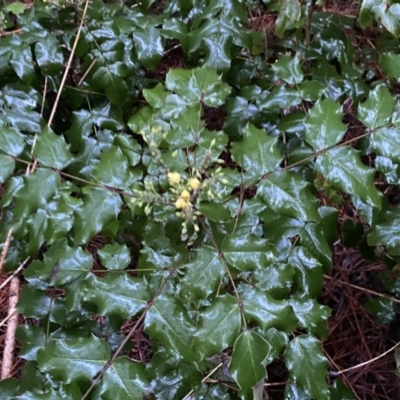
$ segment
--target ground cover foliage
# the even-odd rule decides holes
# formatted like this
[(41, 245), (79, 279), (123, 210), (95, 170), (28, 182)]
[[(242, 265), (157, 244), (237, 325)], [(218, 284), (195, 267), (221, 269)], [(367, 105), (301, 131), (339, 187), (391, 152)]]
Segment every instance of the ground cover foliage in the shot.
[[(291, 0), (257, 2), (233, 0), (109, 3), (91, 2), (85, 11), (84, 3), (38, 2), (27, 8), (13, 3), (4, 9), (0, 42), (0, 176), (2, 182), (0, 237), (3, 246), (11, 229), (12, 236), (3, 269), (11, 273), (29, 256), (17, 310), (27, 321), (18, 327), (19, 355), (25, 362), (18, 376), (0, 382), (1, 399), (185, 399), (261, 399), (269, 394), (267, 366), (279, 359), (288, 370), (280, 399), (352, 399), (357, 397), (336, 374), (320, 344), (328, 335), (326, 324), (332, 310), (319, 302), (325, 276), (332, 268), (332, 248), (340, 239), (347, 248), (357, 248), (367, 260), (383, 259), (388, 272), (381, 277), (386, 295), (399, 296), (400, 281), (395, 276), (400, 255), (399, 210), (387, 195), (399, 185), (400, 142), (399, 63), (399, 5), (376, 0), (359, 3), (356, 17), (326, 12), (321, 4)], [(387, 298), (371, 298), (367, 307), (384, 324), (396, 319), (395, 303)], [(368, 26), (375, 26), (376, 45), (356, 48), (353, 38)], [(359, 215), (359, 222), (338, 223), (339, 210), (347, 201)], [(133, 339), (138, 332), (148, 341), (147, 352), (139, 351)], [(76, 49), (74, 43), (83, 13), (87, 11)], [(353, 131), (350, 116), (363, 128)]]

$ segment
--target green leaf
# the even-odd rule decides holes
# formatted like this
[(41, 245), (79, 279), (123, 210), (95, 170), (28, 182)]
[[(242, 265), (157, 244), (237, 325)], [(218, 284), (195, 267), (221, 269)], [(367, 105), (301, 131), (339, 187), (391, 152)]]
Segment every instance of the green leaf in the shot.
[[(286, 82), (291, 85), (298, 84), (302, 82), (304, 77), (301, 68), (299, 58), (296, 56), (292, 57), (285, 55), (280, 55), (278, 59), (272, 64), (272, 68), (278, 77)], [(296, 2), (292, 0), (291, 4)]]
[(9, 156), (0, 154), (0, 182), (1, 184), (6, 182), (13, 174), (15, 167), (16, 164), (14, 160), (10, 157)]
[(293, 267), (287, 264), (273, 263), (262, 268), (258, 269), (254, 272), (253, 276), (255, 280), (255, 286), (262, 291), (267, 293), (275, 298), (285, 298), (289, 293), (293, 283), (293, 279), (295, 271)]
[(400, 223), (400, 214), (397, 208), (395, 210), (387, 212), (384, 216), (382, 222), (373, 226), (371, 232), (368, 236), (368, 244), (372, 246), (383, 246), (387, 249), (388, 253), (395, 256), (400, 255), (400, 232), (398, 228)]
[(24, 151), (25, 145), (25, 137), (19, 131), (19, 130), (11, 126), (8, 126), (1, 121), (0, 122), (0, 149), (8, 155), (12, 156), (17, 157)]
[(10, 3), (12, 4), (7, 4), (5, 8), (6, 8), (7, 11), (17, 15), (23, 14), (26, 8), (26, 5), (23, 3)]
[(367, 301), (364, 305), (365, 309), (369, 312), (375, 316), (376, 321), (382, 324), (388, 324), (394, 321), (396, 315), (395, 302), (385, 298), (372, 298)]
[(145, 330), (154, 340), (158, 340), (166, 349), (168, 352), (179, 360), (182, 359), (191, 363), (196, 362), (199, 357), (192, 349), (195, 332), (194, 326), (188, 318), (186, 309), (178, 300), (170, 296), (162, 295), (157, 297), (152, 306), (146, 314), (145, 323)]
[(160, 108), (164, 105), (168, 92), (165, 88), (163, 84), (159, 83), (153, 88), (151, 89), (143, 89), (143, 95), (149, 105), (153, 108)]
[(217, 107), (223, 104), (231, 90), (229, 86), (221, 81), (221, 78), (213, 69), (205, 67), (191, 70), (177, 69), (171, 69), (168, 73), (166, 77), (165, 85), (167, 89), (173, 91), (181, 96), (190, 104), (198, 105), (202, 101), (207, 105), (211, 107)]
[(331, 400), (355, 400), (354, 394), (353, 393), (349, 388), (345, 386), (340, 378), (336, 379), (330, 388), (331, 394)]
[(292, 171), (282, 171), (267, 177), (258, 185), (257, 196), (259, 198), (272, 209), (279, 214), (297, 219), (303, 221), (319, 221), (320, 219), (318, 212), (318, 203), (314, 196), (312, 195), (310, 185), (306, 182), (296, 173)]
[(241, 142), (234, 143), (231, 150), (233, 159), (238, 165), (243, 167), (248, 174), (250, 179), (255, 179), (259, 178), (265, 174), (273, 171), (278, 168), (282, 158), (278, 146), (278, 139), (270, 136), (262, 129), (258, 129), (251, 124), (247, 124), (243, 131), (243, 138)]
[(186, 272), (180, 283), (179, 297), (186, 303), (206, 298), (216, 291), (225, 273), (223, 261), (214, 248), (208, 246), (204, 246), (197, 250), (193, 260), (185, 267)]
[(239, 336), (235, 342), (230, 364), (229, 369), (233, 377), (243, 391), (246, 392), (252, 388), (259, 382), (265, 379), (267, 373), (264, 365), (263, 364), (268, 355), (271, 350), (271, 346), (262, 336), (255, 332), (246, 330)]
[(99, 188), (92, 188), (85, 193), (83, 205), (78, 208), (75, 214), (75, 223), (72, 231), (75, 244), (84, 244), (89, 240), (97, 233), (101, 232), (105, 227), (108, 224), (115, 221), (122, 205), (122, 201), (119, 195), (110, 191)]
[(383, 126), (389, 123), (394, 109), (394, 99), (389, 92), (388, 88), (383, 85), (378, 85), (375, 89), (371, 90), (366, 101), (363, 103), (359, 104), (357, 116), (366, 127), (370, 129), (375, 129)]
[(322, 351), (320, 342), (312, 336), (306, 335), (300, 335), (290, 342), (285, 352), (284, 357), (286, 365), (289, 370), (291, 377), (304, 392), (316, 400), (330, 399), (330, 396), (326, 380), (328, 362), (325, 357)]
[(19, 386), (19, 382), (18, 379), (14, 378), (7, 378), (0, 381), (0, 399), (5, 400), (12, 399), (10, 398), (15, 398), (18, 393), (17, 391)]
[(17, 307), (18, 311), (24, 315), (24, 317), (41, 319), (48, 315), (50, 311), (52, 302), (45, 292), (36, 289), (28, 285), (24, 285), (18, 302)]
[(293, 311), (287, 301), (279, 301), (274, 299), (269, 295), (246, 284), (240, 284), (238, 287), (238, 293), (243, 304), (243, 308), (246, 318), (251, 322), (256, 322), (265, 330), (273, 327), (279, 330), (289, 332), (295, 329), (297, 321)]
[(62, 51), (59, 43), (57, 39), (54, 35), (48, 34), (42, 39), (36, 42), (35, 49), (36, 61), (42, 71), (46, 75), (56, 75), (61, 72), (63, 67), (64, 59)]
[(46, 343), (46, 337), (44, 333), (43, 329), (37, 326), (25, 325), (21, 325), (17, 327), (16, 337), (22, 345), (18, 356), (28, 361), (32, 360), (36, 360), (38, 350), (44, 347)]
[(381, 65), (382, 71), (385, 76), (390, 79), (392, 78), (396, 78), (396, 79), (400, 78), (400, 72), (398, 67), (400, 64), (400, 54), (399, 54), (387, 53), (389, 54), (384, 54), (380, 55), (379, 60), (379, 64)]
[(363, 165), (359, 156), (359, 152), (348, 146), (341, 147), (332, 149), (318, 156), (315, 165), (318, 172), (335, 188), (349, 194), (356, 195), (364, 202), (380, 209), (381, 207), (381, 193), (374, 187), (374, 170)]
[(66, 239), (60, 239), (51, 246), (44, 256), (44, 262), (36, 260), (25, 270), (24, 276), (30, 283), (34, 284), (38, 279), (44, 282), (48, 281), (51, 285), (60, 286), (70, 283), (81, 275), (90, 271), (93, 265), (93, 259), (91, 254), (78, 247), (69, 247)]
[(300, 236), (301, 244), (310, 251), (310, 252), (321, 264), (323, 266), (324, 272), (328, 272), (332, 265), (332, 252), (324, 236), (322, 229), (320, 225), (315, 223), (307, 223), (301, 231)]
[(325, 99), (323, 100), (318, 100), (308, 113), (308, 116), (304, 123), (305, 129), (305, 139), (313, 147), (315, 151), (320, 151), (328, 148), (340, 142), (346, 132), (346, 125), (342, 123), (343, 114), (341, 105), (336, 103), (330, 99)]
[[(54, 340), (49, 342), (46, 347), (38, 352), (38, 367), (43, 372), (51, 374), (54, 378), (62, 380), (65, 385), (74, 382), (87, 383), (99, 373), (109, 360), (111, 356), (109, 348), (105, 341), (92, 335), (91, 337), (85, 338)], [(120, 396), (128, 396), (133, 399), (142, 399), (144, 395), (148, 394), (148, 383), (144, 373), (144, 366), (138, 363), (134, 363), (124, 357), (118, 357), (106, 371), (102, 380), (99, 392), (104, 395), (103, 399), (111, 399), (120, 398)]]
[(295, 274), (294, 279), (298, 286), (310, 297), (317, 297), (322, 289), (323, 285), (323, 279), (322, 266), (310, 253), (307, 249), (300, 246), (293, 248), (289, 258), (289, 264), (295, 268)]
[[(24, 43), (12, 49), (10, 63), (13, 69), (17, 76), (23, 80), (27, 85), (31, 84), (34, 78), (35, 74), (34, 63), (30, 46)], [(26, 6), (22, 3), (13, 3), (13, 5), (21, 5), (24, 7)]]
[(400, 145), (398, 140), (400, 133), (400, 126), (392, 126), (390, 127), (384, 127), (376, 129), (370, 137), (370, 145), (373, 150), (378, 154), (389, 158), (395, 163), (400, 163)]
[(214, 299), (213, 303), (198, 315), (199, 321), (195, 336), (194, 347), (201, 355), (201, 360), (206, 358), (219, 353), (233, 344), (240, 332), (241, 326), (241, 315), (237, 300), (232, 296), (225, 294)]
[(279, 4), (279, 14), (275, 24), (275, 31), (278, 37), (282, 38), (286, 29), (288, 28), (289, 24), (293, 22), (297, 22), (300, 18), (301, 14), (301, 6), (299, 0), (282, 0)]
[(131, 255), (129, 250), (126, 245), (112, 244), (114, 245), (107, 245), (103, 248), (98, 251), (99, 258), (103, 265), (109, 270), (122, 270), (126, 268), (130, 264), (131, 260)]
[(108, 67), (104, 67), (102, 66), (95, 72), (92, 78), (94, 84), (103, 89), (104, 89), (107, 96), (111, 104), (117, 106), (121, 106), (125, 102), (128, 90), (126, 83), (124, 79), (118, 76), (113, 74)]
[(45, 127), (37, 137), (36, 143), (33, 152), (38, 161), (41, 165), (63, 170), (71, 161), (73, 156), (69, 150), (69, 146), (62, 135), (56, 135), (49, 127)]
[(269, 260), (273, 260), (275, 257), (274, 246), (266, 240), (253, 235), (228, 235), (222, 243), (221, 250), (227, 262), (233, 267), (242, 271), (252, 271), (267, 265)]
[(306, 297), (295, 297), (290, 299), (290, 303), (299, 322), (300, 327), (307, 330), (307, 332), (313, 335), (317, 335), (321, 337), (327, 337), (328, 331), (325, 321), (331, 316), (331, 308), (318, 304), (315, 299), (310, 299)]
[(127, 158), (119, 147), (112, 145), (110, 148), (102, 152), (99, 163), (94, 167), (94, 177), (100, 182), (108, 186), (116, 188), (124, 189), (131, 185), (133, 178), (129, 170), (128, 160)]
[(116, 273), (111, 273), (102, 278), (91, 275), (81, 282), (79, 288), (79, 295), (85, 301), (95, 304), (99, 314), (107, 316), (112, 316), (116, 315), (125, 320), (134, 316), (144, 310), (151, 297), (146, 284), (143, 278), (132, 277), (126, 274)]
[(137, 27), (133, 34), (133, 41), (136, 45), (138, 58), (146, 68), (154, 69), (162, 58), (164, 53), (164, 49), (159, 31), (155, 28), (151, 26), (144, 27)]

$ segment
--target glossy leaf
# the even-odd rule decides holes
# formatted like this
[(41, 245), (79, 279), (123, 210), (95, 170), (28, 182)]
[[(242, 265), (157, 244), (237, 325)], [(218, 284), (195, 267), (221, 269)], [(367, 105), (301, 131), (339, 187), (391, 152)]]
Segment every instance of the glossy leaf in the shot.
[(385, 127), (377, 129), (370, 137), (370, 145), (373, 150), (378, 154), (389, 158), (396, 163), (400, 163), (400, 147), (398, 139), (400, 134), (400, 127), (396, 126), (392, 127)]
[(400, 73), (398, 69), (398, 66), (400, 62), (400, 54), (395, 54), (389, 53), (387, 54), (382, 54), (379, 58), (379, 62), (382, 68), (383, 73), (384, 73), (387, 78), (400, 78)]
[(138, 27), (133, 34), (133, 40), (137, 48), (137, 55), (139, 59), (146, 68), (154, 68), (162, 58), (164, 50), (161, 38), (159, 31), (155, 28), (151, 26), (145, 27)]
[(249, 235), (245, 236), (241, 235), (228, 235), (222, 243), (221, 249), (226, 260), (231, 266), (242, 271), (251, 271), (262, 267), (268, 264), (268, 260), (274, 259), (274, 250), (272, 245), (266, 240), (253, 235)]
[(396, 255), (400, 255), (400, 233), (398, 228), (400, 221), (400, 214), (397, 209), (387, 213), (381, 223), (374, 225), (371, 232), (368, 236), (368, 241), (369, 245), (378, 246), (385, 246), (389, 254)]
[[(85, 382), (89, 381), (98, 374), (108, 361), (111, 355), (108, 346), (105, 341), (94, 336), (88, 338), (66, 339), (50, 341), (45, 348), (39, 351), (38, 356), (38, 363), (39, 369), (43, 372), (50, 373), (54, 378), (61, 379), (64, 383), (81, 382)], [(138, 363), (133, 363), (125, 357), (118, 357), (107, 370), (102, 380), (99, 391), (103, 394), (105, 399), (117, 398), (122, 395), (129, 395), (130, 398), (137, 399), (141, 399), (147, 392), (147, 381), (144, 374), (144, 366)]]
[(72, 158), (72, 155), (69, 149), (69, 147), (62, 135), (56, 135), (51, 129), (46, 127), (42, 131), (38, 136), (36, 142), (33, 152), (34, 155), (42, 165), (58, 169), (63, 169), (69, 164)]
[(371, 129), (374, 129), (385, 126), (390, 120), (394, 106), (394, 98), (391, 96), (387, 87), (383, 85), (379, 85), (373, 90), (371, 90), (367, 99), (364, 103), (360, 104), (358, 108), (358, 118), (363, 122), (365, 126)]
[(217, 75), (215, 71), (210, 68), (198, 68), (193, 70), (174, 69), (169, 71), (167, 75), (165, 84), (167, 89), (173, 91), (181, 96), (190, 104), (197, 104), (202, 101), (209, 106), (214, 107), (221, 106), (230, 92), (229, 86), (221, 81), (221, 77)]
[(235, 143), (232, 147), (232, 153), (234, 161), (239, 165), (243, 167), (248, 174), (249, 178), (256, 179), (267, 173), (275, 170), (280, 164), (282, 157), (278, 148), (278, 143), (277, 139), (267, 135), (265, 131), (257, 128), (250, 124), (248, 124), (243, 130), (243, 138), (241, 142)]
[(122, 202), (119, 196), (115, 193), (97, 188), (93, 188), (85, 194), (84, 203), (77, 211), (75, 215), (76, 221), (73, 231), (74, 240), (76, 244), (81, 244), (87, 242), (93, 235), (102, 231), (106, 225), (115, 221), (122, 205)]
[(304, 124), (307, 142), (313, 147), (315, 151), (320, 151), (328, 148), (340, 142), (346, 131), (346, 125), (342, 123), (343, 114), (341, 106), (330, 99), (318, 100), (309, 112)]
[[(286, 365), (289, 370), (291, 377), (304, 392), (316, 400), (330, 399), (328, 387), (326, 383), (326, 379), (328, 362), (323, 353), (321, 347), (321, 343), (313, 337), (308, 335), (300, 335), (290, 342), (284, 354)], [(300, 364), (299, 360), (303, 360)]]
[[(301, 68), (299, 59), (296, 57), (292, 57), (285, 55), (280, 55), (279, 59), (272, 64), (272, 68), (279, 78), (291, 85), (298, 84), (302, 82), (303, 78), (303, 74)], [(296, 3), (292, 0), (291, 3)]]
[(104, 89), (107, 96), (110, 101), (112, 105), (120, 106), (125, 101), (127, 94), (128, 89), (125, 81), (120, 77), (112, 73), (109, 68), (105, 67), (99, 67), (93, 76), (93, 82), (98, 86)]
[(233, 377), (243, 391), (247, 391), (255, 386), (259, 382), (265, 379), (266, 375), (266, 369), (263, 363), (270, 351), (271, 347), (265, 339), (256, 332), (245, 330), (237, 339), (235, 343), (229, 369)]
[(332, 186), (349, 194), (357, 195), (363, 201), (377, 208), (381, 208), (381, 195), (374, 185), (374, 171), (361, 163), (358, 152), (348, 145), (330, 150), (317, 157), (316, 169)]
[(157, 298), (146, 315), (145, 322), (145, 329), (153, 338), (157, 340), (173, 355), (178, 359), (182, 359), (190, 362), (194, 362), (199, 358), (192, 349), (195, 331), (194, 327), (191, 323), (187, 315), (187, 311), (179, 301), (172, 297), (162, 295)]
[(272, 209), (276, 212), (282, 215), (298, 219), (304, 221), (317, 221), (320, 219), (317, 208), (317, 202), (314, 196), (312, 195), (310, 186), (297, 174), (291, 171), (284, 171), (272, 175), (263, 180), (260, 184), (257, 191), (257, 196)]
[(45, 346), (46, 342), (45, 334), (42, 328), (37, 326), (21, 325), (17, 327), (16, 337), (22, 345), (21, 349), (19, 352), (19, 356), (28, 361), (36, 360), (38, 350)]
[(126, 274), (114, 273), (116, 274), (109, 274), (102, 278), (91, 275), (81, 282), (79, 288), (79, 294), (83, 300), (95, 304), (99, 314), (109, 316), (118, 316), (122, 319), (127, 319), (131, 318), (144, 309), (151, 298), (150, 294), (143, 279), (130, 276)]
[(241, 323), (241, 314), (237, 300), (232, 295), (224, 295), (215, 298), (212, 304), (203, 311), (199, 313), (199, 326), (196, 331), (194, 343), (194, 346), (201, 354), (202, 359), (219, 353), (223, 350), (233, 345), (235, 340), (240, 333)]
[(244, 312), (249, 321), (256, 322), (265, 330), (273, 327), (280, 330), (289, 332), (295, 329), (296, 323), (296, 318), (290, 305), (285, 301), (274, 300), (270, 295), (262, 293), (260, 290), (254, 288), (249, 285), (241, 284), (238, 288), (238, 292), (243, 305)]
[(17, 306), (18, 311), (27, 317), (40, 319), (48, 315), (50, 311), (52, 302), (45, 292), (36, 289), (28, 285), (23, 287)]
[(35, 46), (35, 50), (36, 60), (43, 73), (47, 75), (55, 75), (61, 71), (63, 66), (64, 60), (60, 45), (58, 41), (54, 35), (48, 34), (45, 38), (38, 41)]
[(213, 247), (204, 246), (197, 251), (192, 261), (186, 265), (186, 273), (180, 283), (180, 288), (179, 293), (180, 297), (184, 302), (200, 300), (205, 298), (215, 292), (223, 277), (225, 272), (223, 261)]
[(106, 245), (103, 249), (98, 250), (98, 254), (101, 261), (104, 266), (109, 270), (121, 270), (126, 268), (130, 264), (131, 260), (131, 255), (126, 245), (112, 244), (114, 245)]

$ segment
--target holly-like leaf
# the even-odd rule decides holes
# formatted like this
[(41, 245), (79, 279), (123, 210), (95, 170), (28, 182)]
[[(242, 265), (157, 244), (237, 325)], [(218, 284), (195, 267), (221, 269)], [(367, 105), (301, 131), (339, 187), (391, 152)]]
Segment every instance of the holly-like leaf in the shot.
[(218, 354), (223, 350), (232, 345), (240, 332), (241, 324), (241, 315), (239, 306), (237, 300), (232, 296), (226, 294), (215, 298), (212, 304), (203, 311), (199, 312), (199, 325), (196, 331), (194, 346), (201, 355), (202, 359)]
[(63, 169), (69, 164), (73, 156), (69, 150), (69, 146), (62, 135), (57, 135), (49, 128), (46, 126), (38, 136), (36, 142), (33, 152), (34, 155), (40, 164), (46, 166), (58, 169)]
[[(31, 50), (30, 46), (26, 44), (22, 44), (13, 48), (12, 51), (10, 61), (15, 73), (28, 85), (32, 83), (35, 73), (34, 64)], [(26, 6), (21, 3), (13, 3), (12, 5), (19, 5)]]
[(262, 291), (268, 293), (273, 297), (279, 299), (284, 298), (288, 295), (293, 283), (293, 279), (295, 271), (293, 267), (287, 264), (274, 263), (266, 266), (267, 267), (261, 268), (256, 270), (253, 275), (256, 282), (256, 287)]
[(290, 303), (299, 322), (300, 327), (307, 330), (310, 334), (315, 335), (322, 337), (326, 337), (328, 333), (327, 327), (325, 321), (331, 316), (331, 311), (328, 307), (318, 304), (316, 300), (305, 297), (301, 298), (299, 297), (295, 297), (290, 300)]
[(182, 301), (187, 302), (204, 299), (216, 291), (225, 271), (223, 261), (214, 248), (207, 246), (203, 246), (201, 249), (197, 250), (193, 260), (190, 263), (186, 265), (186, 272), (180, 283), (180, 287), (179, 294)]
[(17, 327), (16, 337), (22, 345), (18, 356), (28, 361), (36, 360), (38, 350), (45, 346), (46, 342), (46, 337), (44, 332), (42, 328), (37, 326), (25, 325), (21, 325)]
[(114, 245), (107, 245), (103, 248), (98, 251), (99, 258), (103, 265), (109, 270), (122, 270), (126, 268), (130, 264), (131, 260), (131, 255), (129, 250), (126, 245), (112, 244)]
[(323, 266), (324, 272), (328, 272), (332, 265), (332, 252), (324, 236), (324, 233), (320, 225), (315, 223), (307, 223), (303, 228), (300, 233), (301, 244), (310, 251), (310, 252), (321, 264)]
[(251, 271), (262, 267), (268, 264), (268, 261), (273, 259), (275, 257), (274, 246), (266, 240), (253, 235), (227, 235), (222, 244), (221, 249), (227, 262), (233, 267), (242, 271)]
[(5, 183), (13, 174), (15, 167), (16, 163), (15, 162), (12, 158), (7, 155), (4, 155), (0, 154), (0, 183)]
[(256, 179), (261, 177), (266, 173), (274, 171), (279, 165), (282, 159), (278, 146), (278, 139), (270, 136), (262, 129), (258, 129), (251, 124), (247, 124), (243, 131), (243, 138), (241, 142), (234, 143), (232, 147), (232, 153), (233, 159), (238, 165), (242, 166), (247, 173), (250, 179)]
[(35, 48), (36, 61), (39, 66), (44, 74), (49, 75), (55, 75), (61, 72), (63, 66), (64, 60), (63, 54), (60, 46), (59, 42), (55, 36), (51, 34), (47, 34), (44, 39), (37, 41)]
[(391, 255), (400, 255), (400, 232), (398, 228), (400, 221), (400, 214), (397, 209), (396, 210), (390, 211), (385, 214), (382, 222), (373, 226), (371, 232), (368, 236), (368, 241), (369, 245), (374, 246), (384, 246)]
[(289, 343), (284, 355), (286, 365), (289, 370), (291, 377), (304, 392), (316, 400), (328, 400), (330, 396), (326, 380), (328, 362), (323, 353), (321, 347), (321, 343), (314, 337), (307, 335), (299, 335)]
[(255, 332), (246, 330), (239, 336), (235, 342), (229, 369), (233, 377), (243, 391), (247, 392), (259, 382), (265, 379), (267, 373), (264, 365), (263, 364), (268, 355), (271, 350), (271, 346), (262, 336)]
[(303, 291), (310, 297), (314, 297), (318, 296), (323, 286), (322, 271), (322, 266), (311, 254), (307, 249), (301, 246), (296, 246), (291, 252), (289, 259), (289, 264), (295, 268), (294, 280)]
[[(87, 338), (63, 339), (50, 341), (44, 349), (39, 350), (38, 355), (38, 367), (43, 372), (51, 374), (54, 378), (62, 380), (64, 384), (76, 382), (88, 382), (98, 374), (106, 364), (111, 356), (109, 348), (105, 341), (92, 335)], [(144, 365), (133, 362), (124, 357), (118, 357), (107, 370), (102, 379), (99, 391), (103, 394), (105, 399), (119, 398), (121, 396), (128, 396), (133, 399), (142, 399), (144, 395), (148, 394), (148, 383), (144, 373)]]
[(144, 27), (137, 27), (133, 34), (133, 41), (136, 46), (137, 54), (138, 58), (146, 68), (154, 69), (162, 58), (164, 53), (164, 49), (159, 31), (155, 27), (149, 26)]
[(244, 312), (249, 321), (256, 322), (265, 330), (273, 327), (279, 330), (290, 332), (296, 327), (296, 319), (293, 310), (287, 301), (279, 301), (274, 299), (269, 295), (246, 284), (240, 284), (238, 287), (238, 292), (243, 305)]
[(122, 205), (122, 201), (118, 194), (99, 188), (93, 188), (86, 192), (83, 205), (78, 208), (75, 214), (75, 222), (73, 230), (73, 236), (75, 244), (84, 244), (97, 233), (101, 232), (106, 225), (116, 221), (116, 218)]
[(48, 315), (50, 311), (52, 302), (49, 296), (45, 292), (36, 289), (29, 285), (24, 285), (17, 306), (18, 311), (24, 315), (24, 317), (41, 319)]
[(202, 100), (207, 106), (216, 107), (221, 106), (229, 94), (231, 89), (227, 84), (222, 82), (220, 76), (211, 68), (204, 67), (191, 70), (177, 69), (173, 69), (168, 72), (165, 83), (166, 88), (178, 94), (184, 98), (188, 104), (199, 104)]
[(341, 147), (332, 149), (318, 156), (316, 163), (316, 169), (333, 187), (353, 195), (357, 195), (362, 201), (380, 209), (381, 207), (381, 193), (374, 187), (374, 170), (363, 165), (359, 156), (359, 152), (348, 146)]
[(380, 55), (379, 60), (379, 64), (381, 65), (382, 71), (386, 77), (390, 79), (393, 78), (400, 78), (400, 72), (398, 68), (398, 65), (400, 65), (400, 54), (386, 53), (388, 54), (384, 54)]
[(303, 221), (319, 221), (320, 217), (318, 213), (318, 203), (314, 196), (312, 195), (310, 185), (306, 182), (296, 173), (292, 171), (282, 171), (284, 172), (275, 173), (265, 179), (258, 185), (257, 196), (274, 211), (282, 215), (290, 217)]
[[(303, 74), (301, 69), (300, 62), (297, 56), (292, 57), (285, 55), (280, 55), (278, 59), (272, 64), (272, 68), (278, 77), (286, 82), (291, 85), (298, 84), (303, 81)], [(294, 3), (294, 0), (291, 1)]]
[(119, 147), (113, 145), (102, 153), (99, 162), (94, 169), (94, 177), (100, 182), (108, 186), (124, 189), (131, 185), (133, 178), (130, 173), (129, 169), (128, 160), (127, 158)]
[(198, 360), (199, 356), (192, 349), (195, 332), (195, 328), (188, 318), (186, 309), (178, 300), (170, 296), (162, 295), (157, 297), (152, 306), (146, 314), (145, 323), (146, 332), (154, 339), (159, 341), (167, 350), (171, 354), (178, 359), (182, 359), (192, 363)]
[(104, 90), (109, 100), (112, 105), (119, 106), (124, 103), (126, 98), (128, 89), (126, 83), (124, 79), (112, 73), (108, 67), (101, 66), (103, 67), (98, 68), (92, 78), (93, 79), (93, 83)]
[(111, 273), (102, 278), (91, 275), (81, 282), (79, 288), (79, 294), (83, 300), (95, 304), (99, 314), (107, 316), (117, 315), (124, 320), (131, 318), (144, 309), (151, 297), (146, 284), (143, 278), (132, 277), (126, 274), (118, 273)]
[(8, 126), (1, 121), (0, 122), (0, 149), (7, 155), (18, 157), (23, 151), (25, 147), (25, 137), (19, 131), (19, 130), (11, 126)]
[(400, 126), (392, 126), (390, 127), (384, 127), (376, 129), (370, 137), (370, 145), (373, 150), (378, 154), (389, 158), (395, 163), (400, 164), (400, 144), (398, 139), (400, 134)]
[(383, 85), (378, 85), (375, 89), (371, 90), (366, 101), (363, 103), (359, 104), (358, 111), (358, 117), (364, 124), (367, 128), (374, 129), (385, 126), (389, 122), (393, 112), (394, 106), (394, 99), (389, 92), (388, 88)]
[(305, 129), (305, 139), (313, 147), (315, 151), (320, 151), (328, 148), (340, 142), (346, 131), (346, 125), (342, 123), (343, 112), (342, 111), (342, 107), (331, 99), (318, 100), (308, 114), (308, 116), (304, 123)]
[(291, 23), (296, 22), (300, 19), (301, 13), (301, 6), (299, 0), (283, 0), (278, 4), (280, 5), (279, 10), (279, 14), (275, 24), (275, 31), (278, 37), (282, 38), (285, 31)]

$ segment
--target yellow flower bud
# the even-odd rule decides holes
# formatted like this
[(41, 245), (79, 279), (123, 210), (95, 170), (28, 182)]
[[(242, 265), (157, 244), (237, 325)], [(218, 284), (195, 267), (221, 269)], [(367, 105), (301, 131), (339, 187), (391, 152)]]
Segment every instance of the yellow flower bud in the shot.
[(187, 190), (183, 190), (180, 196), (180, 198), (186, 201), (188, 201), (190, 198), (190, 194)]
[(189, 185), (191, 189), (195, 190), (199, 189), (199, 188), (201, 185), (201, 183), (199, 179), (195, 178), (191, 178), (189, 181)]
[(176, 209), (182, 209), (186, 207), (187, 203), (184, 199), (180, 198), (176, 200), (175, 205)]
[(170, 185), (174, 186), (179, 184), (181, 179), (180, 174), (176, 172), (169, 172), (167, 176), (168, 176), (168, 178)]

